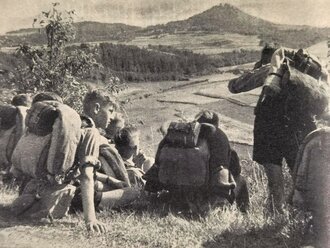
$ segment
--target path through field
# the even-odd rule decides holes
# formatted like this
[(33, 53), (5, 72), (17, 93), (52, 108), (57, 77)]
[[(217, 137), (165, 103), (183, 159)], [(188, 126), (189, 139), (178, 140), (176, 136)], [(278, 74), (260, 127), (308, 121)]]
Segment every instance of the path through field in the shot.
[(137, 125), (142, 131), (142, 141), (143, 145), (152, 156), (161, 138), (161, 134), (157, 131), (162, 124), (166, 122), (185, 119), (192, 120), (199, 111), (207, 109), (215, 111), (220, 114), (220, 126), (227, 134), (231, 142), (238, 146), (242, 145), (251, 146), (253, 142), (252, 132), (254, 115), (253, 114), (253, 109), (260, 93), (260, 89), (238, 94), (234, 94), (230, 93), (227, 87), (229, 80), (238, 76), (231, 73), (221, 73), (217, 74), (195, 78), (187, 82), (150, 83), (132, 84), (129, 85), (129, 93), (123, 92), (118, 98), (125, 103), (125, 108), (129, 117), (129, 121)]

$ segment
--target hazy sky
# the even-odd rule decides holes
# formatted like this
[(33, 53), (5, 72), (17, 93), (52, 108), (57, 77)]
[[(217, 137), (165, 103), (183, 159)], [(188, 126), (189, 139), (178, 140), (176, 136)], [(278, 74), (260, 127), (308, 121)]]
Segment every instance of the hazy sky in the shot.
[[(112, 23), (117, 22), (140, 26), (144, 26), (165, 23), (169, 21), (185, 19), (220, 3), (230, 3), (238, 7), (242, 10), (248, 13), (273, 22), (289, 24), (305, 24), (315, 26), (326, 26), (330, 27), (330, 0), (58, 0), (61, 4), (61, 8), (68, 10), (74, 9), (77, 13), (76, 21), (88, 20)], [(0, 33), (21, 28), (32, 27), (32, 21), (41, 11), (50, 9), (50, 3), (57, 0), (0, 0), (1, 11), (0, 20)]]

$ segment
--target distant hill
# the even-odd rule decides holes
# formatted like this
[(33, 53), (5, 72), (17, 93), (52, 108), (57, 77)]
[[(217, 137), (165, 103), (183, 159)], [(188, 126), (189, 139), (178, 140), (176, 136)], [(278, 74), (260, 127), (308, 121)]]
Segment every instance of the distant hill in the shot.
[(243, 12), (237, 8), (231, 5), (227, 4), (220, 4), (209, 9), (199, 14), (193, 16), (187, 19), (182, 21), (178, 21), (170, 22), (166, 24), (162, 25), (150, 26), (142, 30), (142, 32), (150, 33), (157, 32), (166, 32), (170, 33), (187, 32), (196, 31), (219, 32), (227, 32), (243, 34), (251, 34), (255, 35), (268, 30), (277, 28), (275, 24), (247, 14)]
[[(85, 21), (87, 22), (79, 22), (74, 24), (76, 31), (76, 37), (74, 42), (93, 42), (97, 41), (118, 40), (120, 41), (130, 39), (135, 36), (135, 32), (141, 28), (136, 26), (132, 26), (124, 24), (118, 23), (104, 23)], [(0, 36), (0, 45), (5, 46), (15, 46), (22, 43), (38, 44), (42, 44), (46, 42), (46, 38), (45, 35), (41, 29), (35, 28), (30, 28), (28, 29), (22, 29), (15, 31), (8, 32), (4, 35)]]
[(330, 33), (330, 28), (320, 28), (305, 26), (283, 25), (277, 24), (252, 16), (229, 4), (220, 4), (209, 9), (201, 13), (182, 21), (176, 21), (161, 25), (150, 26), (144, 29), (137, 31), (141, 34), (146, 35), (154, 35), (164, 33), (184, 33), (188, 32), (227, 33), (236, 33), (246, 35), (257, 35), (265, 42), (277, 42), (283, 45), (295, 48), (298, 47), (306, 47), (326, 39)]

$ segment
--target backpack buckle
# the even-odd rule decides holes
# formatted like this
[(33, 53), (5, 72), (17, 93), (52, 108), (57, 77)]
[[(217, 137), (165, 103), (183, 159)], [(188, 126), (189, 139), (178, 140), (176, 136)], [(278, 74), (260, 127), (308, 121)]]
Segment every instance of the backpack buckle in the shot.
[(64, 183), (64, 176), (62, 175), (55, 175), (48, 173), (47, 177), (48, 181), (52, 184), (56, 184), (60, 185)]

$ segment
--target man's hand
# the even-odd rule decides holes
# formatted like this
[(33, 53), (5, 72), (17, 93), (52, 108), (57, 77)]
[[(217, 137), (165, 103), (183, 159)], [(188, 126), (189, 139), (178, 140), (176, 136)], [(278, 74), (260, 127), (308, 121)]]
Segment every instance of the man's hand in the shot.
[(135, 156), (134, 155), (133, 161), (136, 165), (137, 167), (141, 168), (146, 159), (145, 155), (141, 152), (140, 153)]
[(93, 233), (95, 232), (96, 233), (103, 233), (107, 232), (107, 228), (105, 224), (97, 220), (93, 220), (95, 221), (90, 221), (86, 223), (87, 230)]

